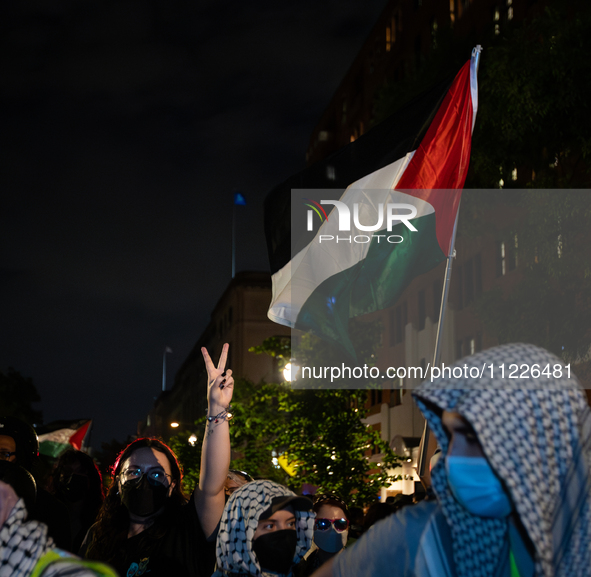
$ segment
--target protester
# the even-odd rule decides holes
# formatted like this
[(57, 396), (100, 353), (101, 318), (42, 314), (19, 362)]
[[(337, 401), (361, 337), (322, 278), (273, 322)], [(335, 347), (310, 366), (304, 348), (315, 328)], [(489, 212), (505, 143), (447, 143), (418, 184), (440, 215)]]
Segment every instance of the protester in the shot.
[(72, 539), (71, 552), (78, 552), (88, 530), (96, 519), (104, 498), (101, 475), (92, 457), (83, 452), (72, 449), (61, 454), (54, 467), (49, 491), (60, 500), (67, 508)]
[(341, 499), (335, 495), (322, 494), (315, 496), (313, 509), (316, 516), (314, 524), (314, 538), (312, 547), (306, 554), (302, 562), (298, 564), (295, 572), (298, 577), (308, 577), (319, 567), (344, 549), (347, 544), (349, 529), (349, 512), (347, 504)]
[[(433, 577), (437, 576), (478, 577), (519, 575), (523, 577), (588, 577), (591, 565), (591, 415), (587, 401), (576, 379), (554, 355), (532, 345), (514, 344), (490, 349), (460, 361), (454, 366), (462, 370), (463, 378), (443, 378), (432, 383), (423, 383), (413, 394), (442, 450), (442, 455), (432, 471), (432, 481), (437, 500), (430, 500), (408, 507), (376, 525), (350, 549), (321, 568), (313, 577), (362, 577), (387, 575)], [(511, 373), (514, 364), (519, 371)]]
[(366, 531), (377, 522), (385, 518), (394, 513), (394, 508), (387, 503), (375, 502), (370, 506), (365, 516), (364, 521), (364, 530)]
[(237, 489), (247, 483), (253, 481), (253, 478), (247, 473), (243, 471), (232, 469), (230, 469), (228, 473), (226, 481), (224, 486), (226, 498), (226, 502), (230, 495)]
[(39, 458), (39, 444), (37, 435), (33, 427), (16, 417), (0, 417), (0, 458), (18, 464), (32, 474), (35, 479), (37, 487), (37, 496), (34, 508), (29, 511), (29, 519), (40, 521), (48, 527), (48, 532), (58, 547), (67, 550), (71, 550), (71, 537), (67, 510), (64, 505), (44, 488), (45, 470)]
[(16, 463), (0, 463), (0, 577), (116, 577), (115, 571), (100, 563), (87, 562), (55, 547), (52, 539), (48, 536), (47, 527), (38, 521), (27, 521), (27, 510), (35, 496), (35, 482), (31, 474)]
[(130, 577), (146, 574), (152, 577), (179, 575), (186, 577), (210, 577), (214, 567), (214, 548), (215, 534), (225, 503), (224, 487), (230, 459), (230, 447), (228, 418), (234, 383), (230, 370), (224, 370), (229, 349), (225, 344), (217, 368), (213, 364), (206, 349), (202, 349), (208, 375), (208, 416), (203, 443), (199, 483), (188, 504), (182, 491), (182, 474), (175, 455), (164, 443), (155, 439), (139, 439), (130, 444), (120, 455), (114, 466), (113, 481), (101, 509), (97, 523), (91, 528), (82, 549), (86, 557), (107, 562), (115, 567), (123, 576)]
[(223, 513), (216, 545), (217, 570), (213, 577), (238, 576), (250, 576), (255, 577), (272, 575), (291, 576), (295, 565), (301, 560), (311, 544), (313, 532), (313, 523), (312, 502), (306, 497), (297, 496), (291, 491), (281, 485), (267, 480), (250, 482), (236, 490), (229, 499)]

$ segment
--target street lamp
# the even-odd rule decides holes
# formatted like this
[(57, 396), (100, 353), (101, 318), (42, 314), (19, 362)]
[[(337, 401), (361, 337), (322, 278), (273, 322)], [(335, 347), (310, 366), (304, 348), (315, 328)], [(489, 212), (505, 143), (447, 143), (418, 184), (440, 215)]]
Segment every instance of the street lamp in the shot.
[(296, 365), (289, 361), (285, 366), (283, 370), (283, 376), (286, 382), (291, 382), (296, 380), (300, 367)]

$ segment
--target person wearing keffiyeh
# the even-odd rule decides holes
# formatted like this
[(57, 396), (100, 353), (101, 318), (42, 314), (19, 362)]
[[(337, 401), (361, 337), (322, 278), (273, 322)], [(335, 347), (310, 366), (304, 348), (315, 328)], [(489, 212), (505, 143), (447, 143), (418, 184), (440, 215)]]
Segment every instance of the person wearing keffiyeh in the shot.
[[(487, 350), (457, 362), (453, 367), (462, 367), (462, 378), (442, 378), (432, 383), (423, 383), (413, 394), (442, 450), (442, 456), (430, 473), (437, 500), (424, 502), (404, 509), (373, 527), (351, 548), (315, 573), (313, 577), (417, 576), (422, 577), (587, 577), (591, 570), (591, 415), (585, 395), (578, 382), (557, 357), (533, 345), (510, 344)], [(509, 365), (517, 365), (517, 371), (512, 371)]]
[(217, 570), (212, 577), (249, 576), (253, 577), (282, 576), (291, 576), (294, 567), (303, 557), (310, 547), (313, 535), (314, 515), (311, 501), (305, 497), (296, 496), (293, 492), (283, 486), (267, 480), (249, 482), (238, 489), (231, 495), (223, 512), (216, 544), (216, 554)]
[(27, 511), (24, 500), (18, 497), (12, 486), (0, 480), (0, 577), (118, 577), (112, 569), (101, 563), (84, 561), (69, 553), (55, 547), (52, 538), (48, 536), (47, 526), (37, 521), (27, 521)]

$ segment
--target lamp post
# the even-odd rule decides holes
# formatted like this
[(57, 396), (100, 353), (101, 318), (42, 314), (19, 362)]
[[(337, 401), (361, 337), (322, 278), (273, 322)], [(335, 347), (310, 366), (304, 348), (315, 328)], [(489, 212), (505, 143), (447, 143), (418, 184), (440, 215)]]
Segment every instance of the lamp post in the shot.
[(171, 353), (174, 351), (167, 346), (164, 351), (163, 356), (163, 360), (162, 381), (162, 391), (164, 392), (166, 389), (166, 357), (167, 353)]

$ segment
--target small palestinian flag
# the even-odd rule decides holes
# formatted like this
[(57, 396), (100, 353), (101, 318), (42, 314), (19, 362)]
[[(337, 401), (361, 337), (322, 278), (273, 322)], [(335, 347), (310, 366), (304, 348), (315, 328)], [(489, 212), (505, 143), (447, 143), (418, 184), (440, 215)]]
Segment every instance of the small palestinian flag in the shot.
[(412, 280), (435, 267), (450, 254), (462, 188), (467, 175), (471, 146), (471, 137), (477, 110), (477, 63), (480, 47), (455, 77), (426, 93), (352, 143), (325, 160), (289, 179), (270, 193), (265, 202), (265, 226), (272, 273), (273, 295), (268, 315), (275, 322), (305, 331), (310, 331), (337, 345), (351, 357), (357, 358), (348, 334), (349, 319), (393, 306)]
[(92, 422), (92, 420), (85, 419), (74, 421), (57, 421), (38, 427), (37, 432), (39, 438), (40, 454), (53, 458), (58, 458), (66, 449), (86, 450)]

